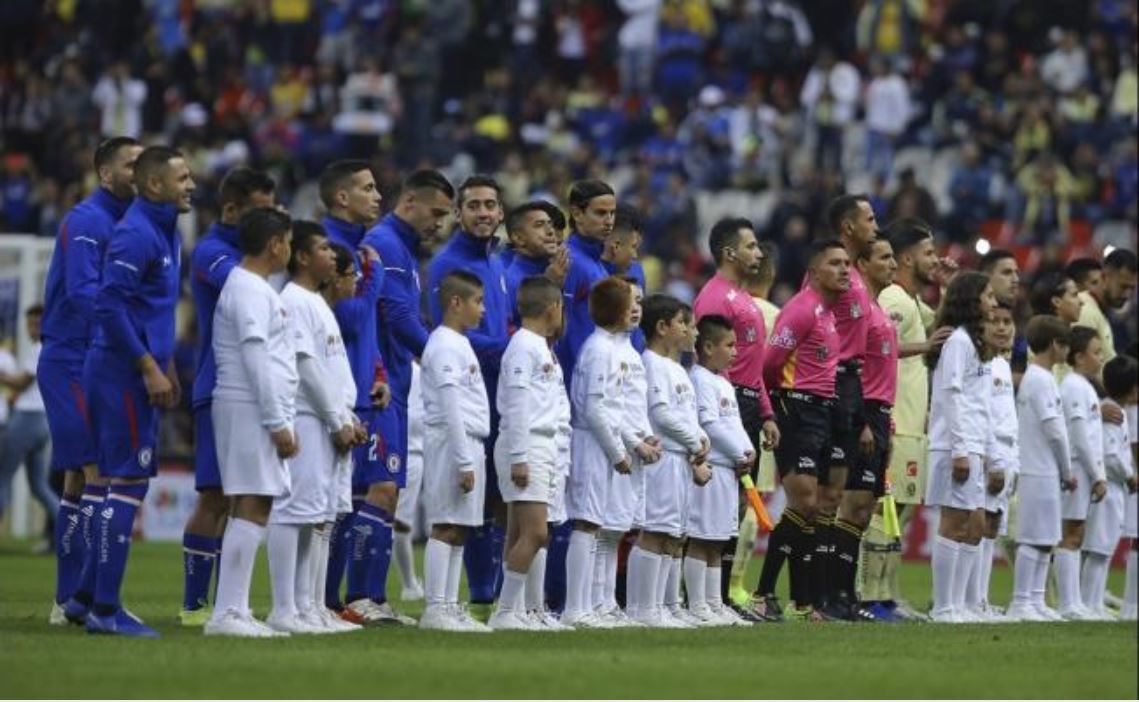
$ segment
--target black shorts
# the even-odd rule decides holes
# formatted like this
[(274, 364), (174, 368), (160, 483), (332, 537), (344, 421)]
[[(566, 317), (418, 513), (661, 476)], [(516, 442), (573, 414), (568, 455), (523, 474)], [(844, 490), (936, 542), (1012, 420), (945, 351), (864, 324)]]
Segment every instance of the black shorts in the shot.
[(867, 400), (864, 404), (866, 423), (874, 437), (875, 447), (872, 453), (866, 455), (860, 449), (856, 449), (845, 487), (846, 490), (869, 491), (879, 497), (885, 493), (885, 477), (890, 454), (890, 437), (891, 406), (877, 400)]
[[(758, 391), (745, 386), (735, 385), (734, 388), (742, 424), (756, 454), (758, 457), (760, 447), (759, 442), (763, 421)], [(758, 478), (758, 461), (756, 460), (749, 471), (753, 481)]]
[(832, 411), (833, 401), (805, 393), (780, 391), (772, 394), (775, 419), (780, 431), (780, 442), (774, 453), (777, 469), (781, 478), (791, 474), (817, 476), (821, 482), (826, 480), (830, 465)]
[(858, 451), (858, 440), (862, 429), (866, 422), (863, 402), (860, 370), (855, 366), (841, 365), (836, 374), (835, 390), (836, 394), (833, 417), (833, 444), (829, 462), (832, 466), (849, 467), (851, 459)]

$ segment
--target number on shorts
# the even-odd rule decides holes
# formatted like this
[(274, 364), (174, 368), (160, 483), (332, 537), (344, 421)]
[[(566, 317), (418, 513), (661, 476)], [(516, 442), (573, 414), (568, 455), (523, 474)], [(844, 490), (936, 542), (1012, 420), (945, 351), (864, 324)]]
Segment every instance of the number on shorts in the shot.
[(368, 452), (368, 459), (371, 463), (379, 460), (378, 454), (379, 452), (380, 437), (378, 433), (375, 433), (370, 436), (370, 440)]

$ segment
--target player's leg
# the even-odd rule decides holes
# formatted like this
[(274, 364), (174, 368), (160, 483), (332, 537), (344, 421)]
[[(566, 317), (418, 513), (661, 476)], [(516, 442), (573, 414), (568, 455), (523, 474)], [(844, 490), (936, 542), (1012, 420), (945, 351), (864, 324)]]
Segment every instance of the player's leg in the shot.
[[(1123, 620), (1134, 621), (1139, 613), (1139, 539), (1130, 537), (1130, 547), (1127, 551), (1126, 562), (1126, 569), (1123, 604), (1120, 614)], [(1134, 495), (1129, 497), (1134, 500)]]
[(412, 539), (412, 532), (416, 517), (422, 482), (423, 457), (421, 452), (409, 452), (407, 463), (407, 476), (406, 487), (400, 491), (397, 504), (393, 537), (393, 554), (401, 582), (401, 600), (406, 601), (416, 601), (423, 598), (422, 584), (416, 575)]
[(459, 545), (457, 536), (448, 525), (438, 524), (432, 526), (425, 548), (424, 565), (425, 611), (420, 620), (420, 628), (449, 630), (454, 627), (454, 619), (448, 607), (447, 596), (447, 587), (453, 548)]
[(1081, 601), (1079, 575), (1080, 571), (1080, 548), (1084, 538), (1084, 521), (1080, 519), (1072, 519), (1064, 518), (1062, 525), (1062, 535), (1060, 543), (1054, 554), (1054, 566), (1057, 580), (1058, 612), (1067, 619), (1082, 620), (1087, 618)]
[(719, 623), (718, 618), (709, 606), (707, 588), (709, 561), (716, 560), (718, 568), (723, 566), (720, 560), (722, 542), (690, 538), (683, 562), (683, 578), (687, 599), (687, 607), (690, 613), (701, 621), (702, 626), (712, 626)]
[(990, 618), (993, 613), (989, 605), (989, 594), (995, 546), (995, 541), (999, 534), (1002, 517), (1001, 512), (984, 511), (984, 529), (980, 543), (980, 550), (978, 566), (974, 572), (974, 582), (966, 598), (966, 603), (969, 608), (984, 618)]
[(984, 509), (969, 510), (964, 538), (959, 544), (957, 565), (954, 573), (953, 594), (953, 609), (963, 621), (975, 622), (979, 619), (968, 604), (970, 597), (970, 589), (976, 590), (976, 573), (980, 566), (981, 543), (984, 526)]
[(744, 580), (754, 552), (756, 539), (758, 532), (758, 523), (754, 513), (747, 508), (741, 490), (739, 498), (740, 509), (743, 513), (740, 519), (739, 534), (737, 538), (728, 580), (729, 596), (731, 602), (739, 606), (746, 606), (749, 595), (744, 585)]
[(253, 637), (274, 636), (273, 630), (254, 619), (249, 611), (249, 598), (253, 571), (258, 551), (265, 538), (273, 499), (267, 496), (238, 494), (232, 497), (232, 513), (227, 521), (223, 542), (214, 612), (204, 628), (205, 635), (223, 635)]
[(628, 559), (628, 573), (626, 595), (626, 610), (629, 616), (636, 621), (652, 626), (659, 621), (656, 598), (658, 575), (661, 569), (661, 562), (665, 557), (665, 534), (642, 529)]
[(1009, 607), (1006, 611), (1007, 618), (1012, 621), (1046, 621), (1037, 611), (1034, 601), (1034, 588), (1038, 572), (1043, 562), (1043, 568), (1047, 568), (1048, 552), (1039, 547), (1028, 544), (1020, 544), (1017, 548), (1018, 553), (1014, 563), (1014, 582), (1013, 597)]
[(528, 620), (520, 616), (525, 610), (524, 591), (527, 578), (535, 556), (547, 540), (547, 507), (546, 502), (511, 502), (508, 518), (508, 537), (509, 547), (504, 556), (503, 584), (497, 608), (489, 623), (493, 629), (532, 629)]
[(198, 499), (184, 530), (183, 544), (184, 595), (180, 620), (186, 626), (200, 626), (209, 616), (208, 597), (215, 564), (220, 547), (229, 505), (222, 492), (216, 446), (211, 417), (211, 406), (207, 404), (194, 409), (193, 416), (195, 428), (195, 486), (198, 492)]
[(589, 608), (595, 559), (597, 536), (600, 531), (600, 525), (592, 522), (578, 519), (574, 522), (566, 557), (566, 600), (563, 618), (570, 626), (582, 622), (590, 612)]
[(933, 607), (929, 613), (935, 621), (957, 622), (957, 618), (953, 611), (955, 588), (957, 584), (958, 563), (962, 544), (967, 538), (969, 521), (973, 511), (940, 505), (938, 531), (931, 556), (931, 564), (933, 579)]
[(467, 576), (472, 614), (485, 622), (489, 617), (502, 576), (502, 562), (506, 517), (506, 509), (499, 487), (494, 456), (494, 447), (497, 439), (499, 419), (496, 411), (492, 410), (490, 423), (491, 431), (481, 448), (487, 459), (487, 488), (481, 523), (470, 531), (470, 535), (464, 549), (464, 566)]
[(109, 485), (109, 480), (99, 475), (99, 471), (96, 465), (85, 465), (83, 469), (83, 485), (79, 508), (81, 537), (80, 541), (83, 552), (83, 558), (72, 594), (63, 605), (64, 614), (67, 620), (75, 624), (83, 624), (88, 610), (93, 601), (97, 563), (97, 546), (101, 529), (101, 513)]
[(55, 522), (53, 538), (57, 564), (57, 571), (54, 603), (49, 621), (53, 624), (65, 624), (67, 620), (63, 613), (63, 605), (75, 592), (78, 585), (86, 552), (81, 523), (81, 503), (85, 483), (82, 470), (66, 470), (64, 474), (63, 488), (58, 516)]
[(1106, 583), (1111, 556), (1118, 545), (1123, 526), (1125, 505), (1125, 490), (1114, 484), (1110, 484), (1104, 497), (1100, 502), (1090, 505), (1085, 527), (1085, 534), (1081, 546), (1083, 557), (1080, 585), (1081, 600), (1085, 608), (1097, 619), (1110, 620), (1115, 618), (1108, 612), (1105, 603)]

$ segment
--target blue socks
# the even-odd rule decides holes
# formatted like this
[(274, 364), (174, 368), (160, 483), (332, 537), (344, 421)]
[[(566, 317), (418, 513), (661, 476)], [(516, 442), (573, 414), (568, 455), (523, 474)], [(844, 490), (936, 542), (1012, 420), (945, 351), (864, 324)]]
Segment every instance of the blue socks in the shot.
[(126, 567), (135, 516), (148, 490), (148, 482), (137, 484), (113, 485), (109, 490), (101, 514), (102, 531), (97, 546), (98, 553), (95, 586), (94, 611), (101, 616), (111, 615), (121, 608), (120, 593)]
[(78, 601), (85, 605), (91, 605), (94, 596), (97, 567), (98, 544), (101, 539), (103, 521), (100, 514), (108, 489), (106, 485), (87, 484), (84, 488), (79, 504), (80, 524), (84, 554), (80, 573), (72, 595)]
[(344, 578), (348, 555), (351, 550), (353, 532), (352, 528), (355, 516), (363, 502), (362, 497), (354, 496), (352, 501), (353, 507), (353, 513), (339, 515), (333, 526), (330, 538), (328, 562), (325, 587), (325, 607), (338, 611), (344, 607), (340, 597), (341, 582)]
[(494, 602), (497, 588), (500, 584), (504, 535), (503, 530), (493, 523), (493, 519), (488, 518), (481, 527), (471, 531), (464, 548), (463, 557), (468, 581), (471, 604), (489, 604)]
[(186, 532), (183, 539), (184, 581), (184, 591), (183, 610), (197, 610), (207, 605), (213, 568), (221, 543), (221, 539), (193, 534)]
[(80, 501), (76, 496), (64, 496), (61, 500), (54, 527), (53, 538), (57, 560), (57, 572), (55, 601), (61, 604), (71, 597), (77, 588), (82, 571), (87, 550), (84, 540), (83, 526), (81, 522)]
[(552, 537), (548, 546), (545, 586), (547, 604), (551, 611), (560, 612), (564, 607), (566, 591), (566, 560), (570, 536), (573, 531), (571, 520), (567, 520), (551, 529)]
[(351, 602), (365, 598), (378, 598), (377, 602), (383, 602), (386, 594), (386, 579), (391, 556), (392, 530), (393, 518), (387, 511), (375, 505), (363, 503), (353, 518), (351, 528), (351, 546), (348, 556), (346, 601)]

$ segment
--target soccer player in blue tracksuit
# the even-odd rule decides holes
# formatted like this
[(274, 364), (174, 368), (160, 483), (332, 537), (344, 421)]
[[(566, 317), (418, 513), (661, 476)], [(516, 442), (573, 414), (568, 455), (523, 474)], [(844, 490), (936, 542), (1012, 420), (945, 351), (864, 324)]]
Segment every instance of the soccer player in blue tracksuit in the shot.
[(217, 371), (212, 345), (214, 312), (222, 289), (231, 270), (240, 263), (242, 255), (238, 248), (238, 222), (244, 213), (256, 208), (274, 206), (275, 182), (266, 174), (239, 166), (227, 173), (219, 185), (218, 201), (220, 216), (194, 248), (190, 260), (191, 271), (190, 282), (197, 318), (199, 341), (197, 366), (192, 392), (192, 408), (195, 430), (195, 485), (198, 495), (196, 506), (186, 525), (183, 538), (184, 597), (179, 619), (184, 626), (203, 626), (211, 615), (207, 603), (213, 568), (219, 554), (228, 510), (228, 502), (223, 495), (211, 417), (212, 398)]
[[(612, 231), (606, 240), (602, 258), (602, 262), (608, 272), (613, 275), (620, 275), (635, 280), (639, 286), (643, 295), (647, 295), (645, 276), (643, 268), (638, 260), (643, 228), (642, 221), (639, 212), (631, 206), (622, 204), (618, 206)], [(645, 348), (644, 332), (637, 326), (632, 335), (631, 341), (637, 352), (643, 352)]]
[(65, 614), (74, 621), (86, 614), (87, 632), (136, 636), (157, 636), (156, 632), (128, 613), (121, 605), (120, 594), (135, 516), (157, 467), (155, 452), (158, 440), (159, 410), (176, 406), (180, 392), (173, 362), (175, 339), (175, 314), (180, 292), (181, 237), (177, 227), (178, 213), (190, 211), (194, 183), (183, 156), (172, 148), (157, 146), (144, 149), (135, 163), (136, 198), (115, 229), (107, 248), (95, 308), (96, 332), (84, 370), (93, 427), (98, 447), (100, 474), (111, 482), (96, 528), (95, 544), (98, 550), (94, 594), (79, 590), (65, 605)]
[(598, 180), (585, 180), (574, 183), (569, 195), (571, 233), (567, 243), (570, 253), (570, 265), (563, 288), (566, 313), (566, 331), (556, 348), (561, 365), (569, 383), (581, 347), (595, 329), (588, 310), (589, 293), (595, 283), (611, 275), (601, 260), (606, 240), (613, 228), (617, 206), (614, 191), (608, 184)]
[(508, 213), (505, 224), (512, 254), (509, 258), (499, 255), (506, 273), (508, 307), (513, 328), (520, 328), (521, 320), (516, 307), (516, 294), (524, 278), (542, 274), (561, 286), (564, 282), (569, 263), (569, 253), (563, 244), (562, 235), (565, 225), (565, 217), (556, 205), (542, 200), (536, 200), (519, 205)]
[[(422, 355), (429, 333), (422, 317), (420, 304), (419, 253), (425, 244), (430, 245), (440, 237), (444, 222), (453, 210), (454, 188), (442, 174), (433, 170), (418, 170), (403, 181), (394, 210), (366, 233), (364, 243), (377, 251), (384, 265), (385, 273), (378, 309), (377, 334), (380, 354), (384, 362), (392, 397), (389, 412), (395, 420), (387, 423), (384, 438), (390, 456), (398, 456), (400, 470), (392, 472), (389, 480), (381, 484), (384, 509), (394, 516), (398, 502), (397, 486), (401, 491), (406, 485), (406, 464), (408, 437), (408, 399), (410, 392), (413, 359)], [(385, 600), (389, 560), (384, 558), (376, 570), (377, 594)], [(394, 521), (394, 531), (407, 535), (412, 525)]]
[[(65, 624), (63, 604), (77, 591), (84, 568), (92, 580), (94, 549), (90, 549), (92, 516), (100, 509), (106, 492), (106, 481), (98, 476), (96, 446), (88, 423), (86, 394), (82, 383), (83, 361), (92, 338), (92, 322), (104, 253), (115, 226), (134, 198), (134, 163), (142, 148), (132, 137), (116, 137), (100, 143), (93, 156), (100, 187), (63, 217), (46, 278), (42, 330), (43, 345), (36, 372), (52, 439), (52, 471), (64, 471), (63, 492), (54, 532), (57, 572), (55, 599), (49, 621), (53, 624)], [(93, 591), (93, 579), (85, 589)]]
[(485, 445), (487, 472), (486, 499), (484, 507), (484, 526), (472, 531), (463, 552), (472, 609), (484, 620), (489, 617), (501, 571), (501, 560), (505, 535), (502, 527), (505, 521), (493, 463), (493, 447), (498, 431), (498, 417), (495, 399), (502, 356), (509, 341), (511, 329), (505, 270), (494, 250), (497, 243), (494, 234), (502, 221), (501, 188), (491, 177), (474, 175), (458, 187), (457, 212), (459, 228), (431, 262), (428, 269), (429, 307), (434, 324), (441, 324), (442, 312), (439, 304), (438, 286), (449, 273), (460, 270), (476, 275), (483, 282), (485, 311), (479, 326), (466, 333), (479, 361), (491, 410), (491, 430)]
[[(377, 339), (377, 305), (386, 275), (377, 251), (363, 242), (367, 225), (379, 218), (381, 197), (367, 161), (337, 161), (327, 167), (319, 179), (320, 196), (329, 214), (321, 222), (331, 242), (352, 252), (360, 279), (355, 297), (339, 302), (334, 309), (357, 388), (356, 412), (369, 433), (366, 444), (354, 450), (353, 487), (354, 514), (337, 522), (331, 546), (325, 596), (327, 606), (341, 611), (342, 617), (359, 624), (397, 623), (414, 624), (414, 620), (397, 614), (386, 601), (378, 571), (386, 574), (391, 552), (393, 516), (397, 478), (401, 471), (402, 456), (389, 450), (383, 435), (391, 435), (395, 414), (386, 408), (391, 397)], [(347, 561), (347, 606), (341, 607), (338, 589)]]

